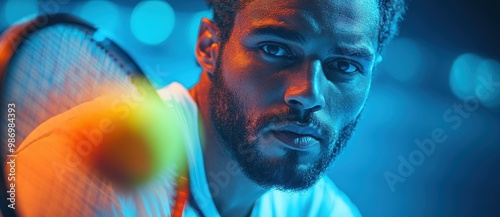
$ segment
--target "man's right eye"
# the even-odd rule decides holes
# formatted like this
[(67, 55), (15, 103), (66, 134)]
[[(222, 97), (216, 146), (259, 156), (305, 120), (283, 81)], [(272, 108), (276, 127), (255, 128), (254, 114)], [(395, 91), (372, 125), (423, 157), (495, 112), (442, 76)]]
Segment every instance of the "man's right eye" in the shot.
[(290, 53), (288, 52), (286, 48), (284, 48), (281, 46), (273, 44), (266, 44), (260, 47), (266, 54), (273, 56), (280, 57), (291, 57)]

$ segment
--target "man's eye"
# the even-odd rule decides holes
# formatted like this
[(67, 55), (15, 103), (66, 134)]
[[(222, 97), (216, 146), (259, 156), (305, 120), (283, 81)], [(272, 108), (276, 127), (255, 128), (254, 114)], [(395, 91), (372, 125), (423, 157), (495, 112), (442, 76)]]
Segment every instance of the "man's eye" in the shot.
[(291, 56), (288, 51), (284, 48), (280, 46), (271, 44), (265, 44), (267, 45), (263, 45), (261, 48), (264, 52), (270, 55), (278, 57), (289, 57)]
[(349, 61), (345, 60), (338, 60), (333, 62), (328, 65), (329, 68), (334, 70), (339, 71), (346, 74), (353, 74), (359, 72), (359, 68), (355, 65)]

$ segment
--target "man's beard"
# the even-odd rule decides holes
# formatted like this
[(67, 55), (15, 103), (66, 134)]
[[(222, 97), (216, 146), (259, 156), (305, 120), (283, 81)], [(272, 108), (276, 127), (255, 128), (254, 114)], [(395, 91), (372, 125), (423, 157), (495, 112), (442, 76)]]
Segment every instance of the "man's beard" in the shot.
[[(322, 123), (310, 113), (300, 116), (298, 112), (288, 108), (278, 113), (268, 114), (263, 114), (255, 120), (249, 120), (250, 115), (245, 112), (241, 99), (228, 89), (222, 77), (219, 63), (212, 79), (212, 83), (209, 93), (210, 117), (214, 127), (223, 141), (225, 147), (229, 150), (233, 157), (238, 163), (247, 177), (254, 182), (264, 188), (275, 188), (288, 191), (299, 191), (307, 189), (316, 183), (345, 146), (351, 136), (359, 118), (359, 114), (354, 120), (343, 127), (339, 133), (335, 133), (333, 129), (327, 125)], [(304, 152), (290, 149), (286, 149), (286, 154), (279, 159), (266, 159), (257, 147), (257, 133), (263, 128), (272, 124), (289, 124), (298, 122), (317, 126), (327, 139), (321, 142), (320, 156), (307, 168), (299, 167), (299, 161)]]

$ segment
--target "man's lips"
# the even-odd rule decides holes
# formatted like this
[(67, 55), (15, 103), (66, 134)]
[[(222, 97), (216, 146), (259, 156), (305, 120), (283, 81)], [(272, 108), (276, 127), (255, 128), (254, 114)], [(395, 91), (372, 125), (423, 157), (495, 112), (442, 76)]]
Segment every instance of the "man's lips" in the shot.
[(319, 145), (319, 143), (322, 139), (322, 135), (320, 133), (318, 129), (311, 126), (302, 126), (294, 124), (287, 124), (289, 125), (284, 125), (273, 127), (271, 127), (270, 131), (273, 136), (280, 141), (286, 146), (292, 149), (304, 151), (314, 146), (315, 145)]

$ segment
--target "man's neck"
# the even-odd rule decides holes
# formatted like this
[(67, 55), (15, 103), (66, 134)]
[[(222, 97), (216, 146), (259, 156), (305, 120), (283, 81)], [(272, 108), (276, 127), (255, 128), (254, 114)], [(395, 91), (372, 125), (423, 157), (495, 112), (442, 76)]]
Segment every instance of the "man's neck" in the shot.
[(190, 90), (190, 94), (198, 105), (200, 117), (200, 138), (203, 148), (203, 155), (207, 181), (212, 195), (213, 200), (221, 216), (248, 216), (251, 212), (254, 203), (266, 190), (249, 180), (240, 168), (239, 164), (233, 159), (211, 122), (208, 95), (211, 83), (207, 73), (203, 72), (199, 83)]

